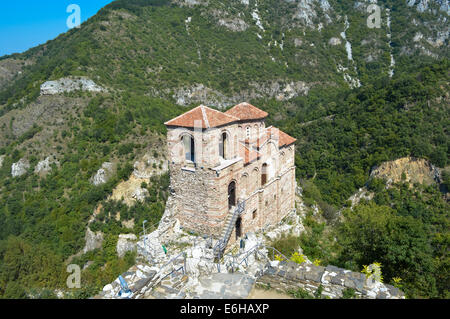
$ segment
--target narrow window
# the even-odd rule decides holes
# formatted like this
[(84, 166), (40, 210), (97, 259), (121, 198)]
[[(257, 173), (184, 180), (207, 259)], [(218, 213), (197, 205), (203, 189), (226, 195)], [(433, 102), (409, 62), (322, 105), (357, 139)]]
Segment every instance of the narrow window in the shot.
[(195, 149), (194, 140), (191, 136), (186, 135), (182, 137), (184, 138), (183, 139), (185, 154), (185, 159), (192, 162), (195, 162)]
[(241, 217), (238, 217), (237, 222), (236, 220), (235, 230), (236, 236), (236, 240), (240, 237), (242, 236), (242, 221)]
[(219, 145), (219, 154), (223, 159), (227, 159), (227, 135), (226, 133), (222, 133)]
[(247, 126), (246, 129), (246, 139), (250, 139), (250, 130), (251, 130), (250, 126)]
[(229, 209), (236, 206), (236, 184), (233, 180), (228, 186), (228, 203)]
[(267, 182), (267, 165), (265, 162), (262, 167), (261, 182), (261, 186), (264, 186)]
[(255, 209), (252, 214), (252, 218), (255, 219), (256, 219), (257, 215), (257, 210)]

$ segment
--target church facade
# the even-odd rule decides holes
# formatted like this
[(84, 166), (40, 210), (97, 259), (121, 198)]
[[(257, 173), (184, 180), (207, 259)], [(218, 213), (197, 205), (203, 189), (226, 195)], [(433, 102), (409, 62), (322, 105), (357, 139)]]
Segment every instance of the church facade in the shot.
[(172, 193), (174, 214), (183, 228), (201, 235), (207, 235), (216, 238), (227, 236), (227, 243), (233, 243), (246, 233), (255, 231), (278, 222), (295, 208), (295, 184), (294, 144), (296, 140), (275, 127), (266, 127), (265, 121), (269, 114), (248, 103), (240, 103), (224, 113), (201, 105), (165, 123), (167, 131), (169, 157), (170, 187)]

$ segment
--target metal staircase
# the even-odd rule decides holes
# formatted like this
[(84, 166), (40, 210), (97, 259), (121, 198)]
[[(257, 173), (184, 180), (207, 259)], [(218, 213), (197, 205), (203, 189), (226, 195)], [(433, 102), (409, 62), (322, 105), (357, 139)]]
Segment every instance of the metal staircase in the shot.
[(232, 214), (229, 214), (226, 223), (219, 240), (213, 248), (214, 256), (220, 258), (220, 257), (223, 253), (226, 247), (238, 217), (244, 212), (245, 208), (245, 201), (244, 201), (237, 203), (237, 207), (235, 207)]

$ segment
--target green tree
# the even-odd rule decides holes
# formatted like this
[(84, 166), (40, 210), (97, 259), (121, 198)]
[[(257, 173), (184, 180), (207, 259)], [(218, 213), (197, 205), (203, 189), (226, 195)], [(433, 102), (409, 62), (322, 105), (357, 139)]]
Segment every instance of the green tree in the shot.
[(364, 266), (376, 261), (381, 262), (386, 281), (390, 281), (394, 277), (404, 278), (405, 288), (410, 297), (427, 296), (437, 296), (436, 283), (433, 273), (434, 269), (432, 248), (428, 239), (426, 227), (418, 220), (410, 216), (398, 216), (389, 206), (380, 206), (372, 203), (368, 205), (359, 205), (353, 210), (348, 209), (344, 211), (345, 221), (338, 227), (337, 236), (342, 249), (338, 262), (343, 266), (350, 267), (357, 271)]

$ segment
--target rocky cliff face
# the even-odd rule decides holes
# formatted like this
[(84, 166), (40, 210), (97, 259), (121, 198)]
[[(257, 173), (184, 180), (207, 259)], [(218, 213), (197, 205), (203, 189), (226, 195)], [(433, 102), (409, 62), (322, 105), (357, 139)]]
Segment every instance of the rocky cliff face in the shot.
[(403, 182), (407, 182), (411, 184), (418, 183), (427, 185), (441, 182), (441, 174), (440, 170), (427, 160), (409, 157), (405, 157), (396, 160), (383, 163), (372, 170), (370, 176), (375, 177), (382, 178), (386, 180), (388, 184)]
[(261, 83), (253, 82), (249, 83), (248, 88), (232, 95), (226, 95), (217, 90), (206, 87), (202, 84), (197, 84), (190, 87), (178, 88), (172, 96), (178, 105), (188, 106), (192, 104), (198, 104), (211, 105), (220, 108), (224, 108), (241, 103), (243, 101), (248, 101), (260, 98), (275, 98), (280, 101), (287, 101), (300, 95), (307, 95), (314, 83), (308, 83), (301, 81), (286, 81), (281, 80), (277, 81), (272, 81), (268, 83)]

